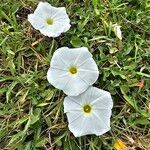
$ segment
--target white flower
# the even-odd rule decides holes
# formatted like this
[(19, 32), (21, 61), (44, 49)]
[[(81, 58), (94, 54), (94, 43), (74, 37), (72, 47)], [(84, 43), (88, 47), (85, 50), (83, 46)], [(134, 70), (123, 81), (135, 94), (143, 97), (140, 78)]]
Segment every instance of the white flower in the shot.
[(64, 101), (64, 112), (66, 113), (69, 124), (69, 128), (72, 133), (73, 133), (75, 137), (80, 137), (80, 136), (92, 134), (101, 135), (110, 130), (110, 124), (111, 110), (113, 106), (113, 104), (111, 96), (109, 92), (91, 86), (83, 93), (78, 96), (75, 97), (67, 96)]
[(55, 51), (51, 60), (50, 69), (48, 70), (47, 77), (48, 81), (55, 87), (64, 91), (65, 94), (72, 96), (76, 96), (83, 92), (91, 85), (97, 80), (99, 73), (98, 68), (93, 58), (92, 59), (92, 54), (90, 53), (86, 47), (76, 48), (70, 49), (67, 47), (62, 47)]
[(122, 39), (122, 33), (120, 28), (122, 27), (117, 24), (115, 24), (112, 26), (115, 34), (121, 41)]
[(56, 37), (60, 35), (60, 34), (69, 30), (70, 26), (70, 20), (67, 15), (65, 7), (61, 7), (57, 8), (50, 5), (49, 3), (45, 2), (39, 2), (39, 3), (34, 13), (28, 15), (28, 20), (32, 25), (35, 29), (39, 30), (43, 35), (50, 37)]

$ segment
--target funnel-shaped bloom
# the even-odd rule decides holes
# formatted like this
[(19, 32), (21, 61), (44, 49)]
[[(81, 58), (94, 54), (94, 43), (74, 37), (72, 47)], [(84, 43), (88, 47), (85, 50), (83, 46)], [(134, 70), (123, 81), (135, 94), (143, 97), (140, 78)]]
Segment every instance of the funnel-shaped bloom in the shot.
[(55, 87), (64, 91), (64, 93), (70, 96), (76, 96), (82, 93), (83, 92), (91, 85), (97, 80), (99, 73), (98, 68), (93, 58), (92, 59), (92, 54), (90, 53), (86, 47), (70, 49), (67, 47), (62, 47), (55, 51), (51, 60), (50, 69), (48, 70), (47, 77), (48, 81)]
[(57, 8), (50, 5), (49, 3), (45, 2), (39, 2), (39, 3), (36, 9), (33, 14), (29, 14), (28, 16), (28, 20), (32, 25), (35, 29), (39, 30), (43, 35), (50, 37), (56, 37), (60, 35), (60, 34), (69, 30), (70, 26), (70, 20), (66, 12), (66, 11), (65, 7), (59, 7)]
[(110, 124), (111, 110), (113, 106), (113, 104), (111, 96), (109, 92), (91, 86), (83, 93), (78, 96), (67, 96), (64, 101), (64, 112), (66, 113), (69, 124), (69, 128), (72, 133), (73, 133), (75, 137), (80, 137), (80, 136), (92, 134), (101, 135), (110, 130)]

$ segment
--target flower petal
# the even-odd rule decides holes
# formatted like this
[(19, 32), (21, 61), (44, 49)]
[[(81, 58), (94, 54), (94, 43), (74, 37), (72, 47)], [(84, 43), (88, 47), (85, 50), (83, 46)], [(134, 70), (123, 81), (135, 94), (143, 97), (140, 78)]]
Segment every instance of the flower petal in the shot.
[(63, 89), (68, 83), (69, 79), (68, 78), (68, 72), (65, 71), (60, 69), (56, 69), (50, 68), (47, 73), (47, 79), (49, 82), (50, 83), (54, 86), (59, 89)]
[[(38, 4), (36, 9), (34, 13), (35, 14), (38, 16), (40, 16), (42, 18), (52, 18), (52, 20), (55, 16), (55, 15), (60, 13), (64, 11), (63, 10), (66, 8), (62, 7), (57, 7), (59, 8), (51, 6), (52, 5), (47, 2), (39, 2), (39, 4)], [(67, 16), (67, 14), (64, 15)]]
[(90, 53), (86, 47), (82, 47), (78, 48), (70, 49), (72, 52), (72, 50), (76, 52), (76, 58), (73, 63), (73, 64), (78, 66), (79, 67), (82, 63), (90, 58), (92, 58), (92, 54)]
[(75, 65), (79, 66), (77, 65), (79, 64), (85, 60), (91, 57), (92, 57), (91, 53), (90, 53), (86, 47), (85, 47), (70, 49), (66, 47), (63, 47), (57, 50), (59, 56), (61, 56), (61, 57), (66, 63), (67, 65), (68, 63), (68, 66)]
[(59, 89), (63, 90), (65, 94), (72, 96), (72, 95), (74, 96), (78, 95), (84, 91), (88, 88), (88, 85), (83, 81), (76, 77), (73, 77), (69, 74), (70, 73), (63, 70), (50, 68), (48, 71), (47, 76), (48, 81), (54, 86)]
[(81, 104), (82, 102), (82, 104), (89, 103), (92, 105), (93, 105), (94, 108), (99, 110), (100, 109), (111, 109), (113, 107), (113, 103), (110, 93), (101, 89), (91, 86), (85, 91), (87, 92), (82, 93), (80, 100), (81, 98), (82, 100)]
[(66, 61), (66, 58), (63, 58), (63, 54), (65, 51), (67, 55), (68, 49), (68, 47), (63, 47), (58, 49), (57, 49), (53, 55), (53, 56), (51, 60), (51, 64), (50, 62), (51, 67), (56, 68), (62, 69), (62, 68), (66, 70), (67, 72), (69, 65)]
[(92, 59), (94, 58), (90, 58), (85, 62), (87, 63), (82, 64), (79, 68), (79, 75), (81, 78), (82, 79), (86, 79), (86, 82), (90, 85), (91, 85), (96, 82), (97, 78), (98, 80), (99, 72), (97, 66), (94, 60)]
[(99, 126), (96, 128), (97, 134), (98, 135), (100, 135), (110, 130), (110, 121), (111, 113), (111, 109), (105, 109), (101, 110), (94, 110), (93, 113), (95, 117), (94, 116), (94, 120), (97, 120)]
[(90, 104), (96, 99), (99, 97), (98, 94), (98, 89), (97, 91), (98, 88), (91, 86), (85, 91), (85, 92), (81, 94), (77, 97), (76, 98), (76, 99), (80, 99), (80, 103), (83, 105), (87, 103)]
[(68, 76), (69, 79), (68, 84), (66, 84), (65, 88), (63, 90), (65, 94), (72, 96), (76, 96), (85, 91), (89, 86), (86, 82), (82, 80), (78, 77), (74, 77), (71, 75)]
[(39, 28), (40, 32), (44, 35), (50, 37), (56, 37), (60, 35), (62, 33), (55, 32), (55, 30), (53, 26), (44, 25), (42, 28)]
[(44, 28), (45, 27), (44, 23), (43, 25), (44, 19), (39, 17), (34, 14), (29, 14), (28, 16), (28, 20), (32, 25), (34, 28), (38, 30)]
[[(67, 113), (66, 112), (69, 124), (68, 126), (70, 130), (74, 135), (76, 137), (84, 136), (85, 135), (96, 134), (98, 136), (103, 134), (110, 130), (110, 116), (109, 118), (101, 116), (99, 116), (99, 114), (101, 115), (104, 113), (100, 114), (101, 113), (96, 114), (96, 113), (92, 116), (90, 116), (84, 117), (83, 114), (76, 111), (71, 111), (73, 112)], [(104, 117), (107, 120), (103, 121)], [(107, 112), (103, 112), (105, 113), (109, 113), (107, 109)], [(100, 118), (102, 117), (103, 119)]]
[(72, 113), (68, 113), (66, 114), (68, 119), (69, 125), (68, 124), (69, 130), (75, 135), (73, 136), (77, 137), (81, 136), (81, 131), (82, 133), (81, 129), (83, 128), (85, 119), (82, 113), (78, 112), (70, 112)]
[(113, 105), (113, 103), (110, 93), (101, 89), (95, 88), (93, 89), (95, 92), (94, 91), (92, 97), (94, 97), (94, 101), (93, 101), (90, 103), (95, 106), (93, 107), (96, 109), (112, 109)]
[[(64, 112), (66, 113), (72, 111), (77, 111), (81, 110), (82, 106), (80, 103), (81, 102), (79, 102), (75, 99), (72, 97), (65, 97), (64, 104)], [(71, 107), (70, 108), (70, 106), (71, 106)]]

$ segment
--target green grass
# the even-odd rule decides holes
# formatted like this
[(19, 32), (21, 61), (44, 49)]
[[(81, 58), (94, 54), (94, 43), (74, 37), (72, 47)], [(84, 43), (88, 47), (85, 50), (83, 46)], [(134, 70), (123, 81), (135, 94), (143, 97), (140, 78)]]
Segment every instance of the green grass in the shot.
[[(15, 150), (34, 150), (49, 149), (76, 150), (112, 150), (115, 139), (118, 138), (122, 139), (128, 147), (135, 147), (142, 150), (150, 150), (150, 106), (149, 91), (150, 83), (150, 66), (149, 62), (150, 56), (150, 1), (146, 0), (67, 0), (46, 0), (54, 6), (65, 6), (71, 20), (72, 27), (68, 32), (55, 39), (44, 37), (37, 31), (33, 29), (27, 19), (27, 14), (33, 12), (38, 2), (37, 0), (1, 0), (0, 7), (0, 149)], [(109, 91), (112, 95), (114, 102), (113, 114), (111, 120), (111, 131), (99, 137), (93, 136), (86, 136), (79, 138), (75, 138), (68, 129), (66, 116), (63, 112), (63, 100), (65, 96), (62, 91), (60, 91), (51, 86), (46, 79), (46, 75), (50, 62), (52, 56), (55, 50), (62, 46), (74, 47), (87, 46), (92, 53), (99, 68), (100, 73), (99, 78), (95, 85), (100, 88)], [(117, 39), (112, 29), (112, 24), (118, 23), (121, 27), (123, 38), (122, 42)], [(140, 91), (138, 85), (140, 80), (144, 80), (144, 86)], [(34, 46), (31, 45), (40, 38), (44, 38)]]

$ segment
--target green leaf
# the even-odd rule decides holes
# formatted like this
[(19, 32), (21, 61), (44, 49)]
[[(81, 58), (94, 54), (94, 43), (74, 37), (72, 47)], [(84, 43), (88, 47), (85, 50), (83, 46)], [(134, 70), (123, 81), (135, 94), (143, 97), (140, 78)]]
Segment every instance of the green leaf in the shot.
[(48, 105), (50, 104), (48, 103), (41, 103), (36, 106), (41, 107)]
[(13, 88), (17, 85), (18, 82), (12, 82), (12, 84), (8, 87), (8, 91), (6, 93), (6, 98), (7, 104), (9, 102), (11, 93), (12, 93)]
[(27, 118), (29, 117), (24, 117), (16, 121), (16, 125), (20, 125), (29, 119)]
[[(24, 132), (27, 131), (30, 126), (35, 123), (40, 119), (40, 113), (39, 109), (34, 110), (34, 115), (33, 113), (33, 109), (31, 108), (28, 120), (25, 126), (24, 131)], [(36, 111), (37, 111), (37, 112), (36, 113)]]
[(54, 94), (54, 90), (50, 89), (48, 89), (43, 92), (45, 93), (42, 93), (42, 97), (46, 100), (44, 101), (49, 101), (51, 98), (52, 100), (52, 98)]
[(150, 75), (145, 73), (140, 72), (136, 72), (137, 75), (138, 73), (138, 75), (150, 78)]
[(79, 22), (77, 27), (80, 32), (83, 32), (85, 29), (84, 28), (87, 23), (88, 23), (90, 16), (89, 14), (84, 20), (85, 21), (81, 22), (83, 21)]
[(126, 79), (126, 76), (119, 70), (113, 69), (115, 70), (111, 69), (111, 73), (115, 76), (119, 75), (122, 79)]
[(23, 131), (19, 131), (17, 134), (13, 135), (9, 143), (11, 144), (12, 143), (16, 141), (18, 142), (22, 140), (25, 135), (25, 132)]
[(35, 147), (41, 147), (45, 144), (46, 144), (48, 140), (49, 139), (45, 137), (41, 137), (36, 141), (35, 142)]
[(70, 43), (75, 47), (79, 47), (83, 46), (83, 43), (80, 38), (73, 36), (71, 39)]
[(134, 109), (138, 111), (137, 103), (134, 98), (131, 97), (126, 94), (126, 89), (125, 91), (124, 86), (120, 86), (121, 91), (125, 100), (126, 100), (129, 105), (131, 105)]
[(67, 132), (64, 132), (62, 135), (55, 138), (55, 143), (59, 146), (61, 146), (62, 142), (61, 143), (62, 138), (64, 138), (67, 134)]
[(143, 125), (149, 125), (150, 124), (150, 120), (147, 119), (149, 118), (140, 118), (136, 119), (133, 123), (135, 125), (140, 125), (138, 124)]

